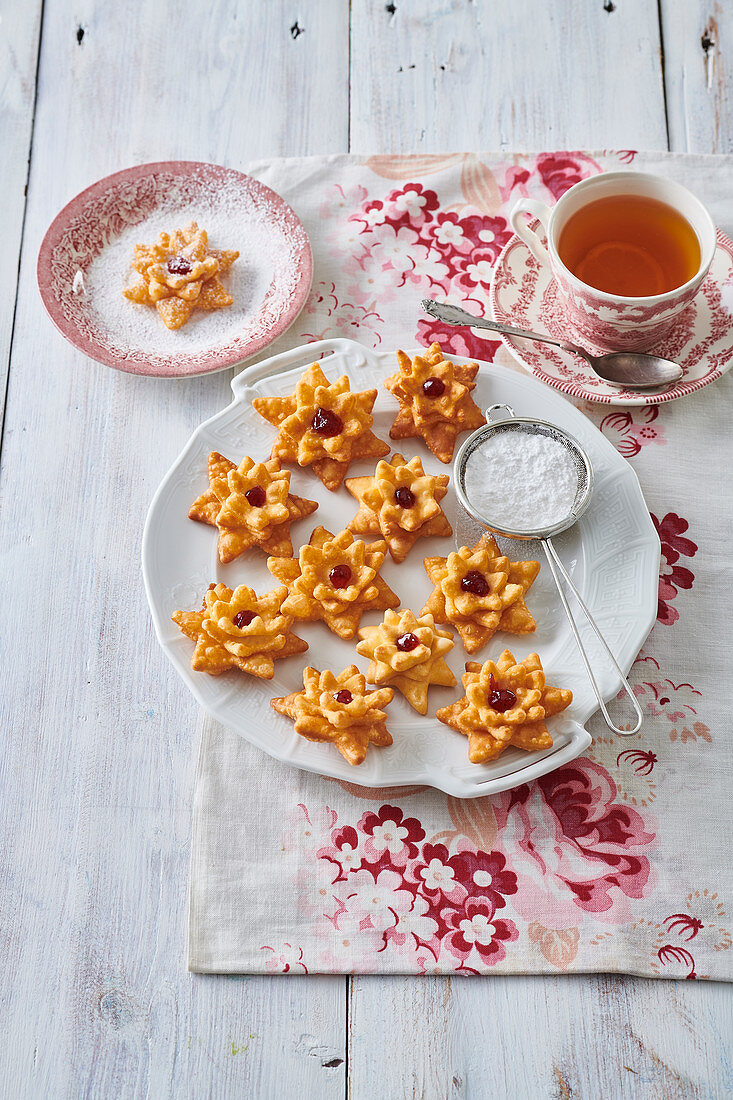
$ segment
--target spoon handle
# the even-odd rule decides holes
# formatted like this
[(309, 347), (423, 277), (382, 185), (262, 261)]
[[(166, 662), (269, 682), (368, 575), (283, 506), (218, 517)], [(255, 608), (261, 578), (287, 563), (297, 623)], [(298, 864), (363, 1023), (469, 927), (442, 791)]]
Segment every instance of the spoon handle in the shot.
[(476, 317), (458, 307), (448, 303), (440, 303), (430, 299), (424, 299), (421, 303), (424, 310), (433, 317), (451, 325), (480, 328), (547, 343), (582, 356), (586, 359), (586, 353), (574, 345), (547, 335), (498, 323), (482, 317)]

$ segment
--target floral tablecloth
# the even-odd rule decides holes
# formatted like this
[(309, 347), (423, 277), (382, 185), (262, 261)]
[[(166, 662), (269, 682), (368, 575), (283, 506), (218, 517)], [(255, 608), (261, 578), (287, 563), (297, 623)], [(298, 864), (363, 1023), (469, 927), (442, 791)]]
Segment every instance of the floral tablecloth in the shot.
[[(615, 411), (585, 403), (582, 409), (635, 467), (662, 542), (658, 622), (629, 675), (645, 714), (642, 731), (632, 739), (610, 736), (601, 722), (591, 721), (594, 744), (585, 756), (535, 782), (491, 798), (462, 801), (427, 788), (367, 789), (294, 770), (270, 758), (222, 727), (205, 721), (194, 800), (189, 967), (202, 972), (462, 974), (619, 971), (659, 977), (733, 979), (733, 832), (729, 807), (733, 773), (733, 739), (730, 728), (731, 640), (730, 540), (733, 501), (729, 410), (733, 373), (690, 398), (659, 407)], [(620, 166), (668, 173), (699, 193), (724, 231), (733, 226), (732, 159), (623, 152), (307, 158), (249, 165), (247, 169), (283, 195), (301, 217), (312, 240), (316, 276), (308, 305), (291, 331), (269, 353), (309, 341), (343, 334), (384, 350), (439, 340), (447, 351), (516, 366), (499, 344), (415, 315), (419, 296), (448, 297), (475, 312), (487, 311), (492, 266), (510, 235), (506, 212), (520, 194), (552, 202), (581, 177)]]

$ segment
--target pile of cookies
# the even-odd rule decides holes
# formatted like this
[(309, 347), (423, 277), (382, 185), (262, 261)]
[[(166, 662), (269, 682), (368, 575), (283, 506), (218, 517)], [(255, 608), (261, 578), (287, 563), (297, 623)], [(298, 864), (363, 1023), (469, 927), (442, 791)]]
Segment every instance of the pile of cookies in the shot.
[[(455, 689), (456, 680), (444, 658), (455, 646), (452, 625), (469, 656), (483, 649), (497, 631), (522, 636), (537, 628), (525, 598), (540, 569), (537, 561), (511, 561), (488, 533), (476, 544), (423, 560), (433, 591), (419, 613), (406, 607), (379, 573), (388, 553), (396, 564), (404, 561), (419, 538), (452, 536), (452, 528), (441, 506), (450, 478), (426, 472), (419, 456), (408, 460), (372, 432), (376, 388), (353, 393), (346, 375), (332, 383), (315, 363), (303, 375), (291, 396), (255, 398), (253, 408), (279, 431), (265, 463), (246, 456), (237, 464), (215, 451), (209, 457), (209, 487), (192, 503), (189, 518), (217, 527), (219, 561), (229, 563), (250, 548), (261, 548), (278, 586), (260, 597), (249, 586), (210, 585), (199, 611), (176, 611), (172, 619), (195, 644), (192, 668), (215, 676), (234, 668), (263, 679), (273, 678), (275, 661), (306, 651), (309, 645), (293, 631), (294, 624), (321, 621), (342, 640), (358, 639), (355, 651), (370, 661), (365, 675), (353, 663), (338, 673), (305, 668), (302, 690), (271, 700), (272, 708), (294, 720), (296, 732), (311, 741), (332, 742), (350, 764), (362, 764), (369, 746), (391, 745), (386, 710), (397, 689), (420, 715), (427, 715), (430, 688)], [(463, 698), (435, 711), (437, 719), (468, 737), (469, 761), (479, 764), (496, 758), (510, 745), (530, 751), (553, 745), (544, 720), (568, 707), (573, 693), (546, 685), (540, 658), (534, 653), (519, 662), (507, 648), (496, 660), (466, 663)], [(451, 462), (457, 436), (486, 422), (471, 396), (478, 365), (453, 365), (435, 342), (422, 356), (398, 352), (399, 370), (384, 383), (400, 404), (390, 438), (420, 437), (440, 462)], [(280, 464), (309, 467), (332, 493), (343, 484), (359, 505), (347, 527), (335, 534), (319, 524), (294, 554), (290, 527), (316, 510), (317, 502), (290, 493), (290, 472)], [(346, 478), (351, 462), (369, 457), (378, 460), (372, 475)], [(366, 611), (384, 612), (380, 624), (360, 627)]]

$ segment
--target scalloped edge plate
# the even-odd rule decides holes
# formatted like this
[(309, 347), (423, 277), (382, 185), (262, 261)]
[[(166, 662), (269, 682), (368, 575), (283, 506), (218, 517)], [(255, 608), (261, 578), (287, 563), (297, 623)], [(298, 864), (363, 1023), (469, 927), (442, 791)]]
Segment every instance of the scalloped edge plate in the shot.
[[(262, 182), (237, 170), (206, 162), (186, 161), (166, 161), (133, 166), (107, 176), (81, 191), (57, 214), (43, 238), (37, 261), (37, 280), (43, 304), (55, 327), (71, 344), (86, 355), (110, 367), (132, 374), (169, 378), (192, 377), (224, 370), (240, 364), (262, 351), (293, 324), (306, 302), (312, 282), (313, 266), (311, 247), (303, 225), (285, 200)], [(143, 222), (155, 212), (160, 202), (169, 201), (172, 188), (179, 186), (187, 204), (198, 188), (205, 193), (207, 188), (234, 184), (248, 208), (266, 212), (274, 231), (292, 243), (293, 250), (286, 269), (276, 270), (270, 286), (259, 308), (247, 321), (243, 332), (210, 347), (171, 353), (116, 348), (100, 338), (73, 295), (73, 285), (64, 257), (73, 255), (73, 265), (83, 272), (121, 229)], [(141, 215), (137, 223), (131, 212)]]
[[(198, 606), (210, 580), (223, 580), (233, 586), (246, 580), (261, 591), (274, 584), (261, 553), (222, 567), (217, 561), (215, 532), (186, 518), (189, 504), (206, 483), (207, 455), (212, 448), (241, 458), (243, 440), (254, 457), (267, 457), (275, 431), (250, 407), (257, 393), (288, 393), (306, 365), (319, 358), (330, 377), (347, 373), (356, 388), (377, 384), (394, 370), (394, 355), (377, 354), (348, 339), (333, 339), (300, 347), (245, 369), (232, 380), (233, 403), (199, 427), (159, 486), (150, 506), (142, 541), (142, 573), (158, 640), (181, 677), (207, 713), (273, 756), (305, 770), (370, 787), (427, 784), (460, 798), (489, 794), (529, 782), (579, 756), (592, 742), (584, 724), (597, 707), (545, 563), (529, 601), (539, 625), (536, 635), (500, 638), (488, 644), (484, 658), (509, 645), (519, 658), (537, 648), (551, 683), (573, 688), (574, 700), (567, 712), (549, 721), (555, 744), (546, 752), (525, 753), (511, 749), (487, 766), (468, 763), (466, 739), (432, 718), (417, 715), (397, 692), (389, 708), (393, 746), (371, 751), (357, 769), (347, 764), (333, 746), (312, 744), (294, 733), (292, 723), (271, 710), (268, 699), (299, 689), (301, 669), (310, 663), (341, 669), (351, 663), (367, 664), (355, 653), (354, 644), (337, 639), (321, 624), (296, 624), (296, 631), (310, 641), (310, 652), (277, 664), (274, 681), (259, 681), (236, 673), (215, 678), (190, 670), (191, 644), (169, 619), (173, 609)], [(656, 620), (660, 544), (634, 471), (584, 415), (539, 382), (489, 363), (481, 363), (475, 395), (482, 407), (499, 401), (510, 403), (517, 413), (552, 420), (577, 438), (594, 463), (595, 487), (589, 508), (576, 527), (556, 541), (560, 554), (627, 672)], [(309, 472), (294, 468), (293, 490), (320, 500), (319, 512), (292, 530), (296, 546), (318, 522), (336, 530), (350, 519), (357, 506), (345, 489), (329, 494)], [(424, 573), (419, 545), (401, 566), (385, 561), (384, 577), (399, 593), (414, 592), (413, 605), (421, 607), (431, 587)], [(451, 487), (443, 503), (454, 527), (454, 540), (423, 540), (424, 554), (444, 553), (481, 533), (459, 509)], [(396, 411), (392, 397), (381, 387), (375, 408), (375, 432), (385, 439)], [(589, 642), (604, 699), (614, 698), (619, 688), (614, 672), (601, 664), (601, 653)], [(416, 440), (405, 440), (400, 449), (408, 455), (420, 454), (427, 470), (447, 470)], [(459, 696), (459, 688), (431, 690), (431, 710)], [(448, 660), (458, 678), (466, 658), (459, 639)], [(369, 472), (370, 462), (354, 464), (350, 474)], [(509, 544), (530, 549), (524, 557), (534, 556), (535, 543)], [(380, 620), (374, 612), (365, 622)]]

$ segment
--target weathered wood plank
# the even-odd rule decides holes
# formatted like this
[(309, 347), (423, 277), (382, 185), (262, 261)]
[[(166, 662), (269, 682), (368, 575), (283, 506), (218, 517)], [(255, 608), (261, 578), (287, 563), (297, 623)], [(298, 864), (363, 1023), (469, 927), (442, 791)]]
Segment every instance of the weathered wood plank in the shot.
[(662, 0), (660, 5), (664, 51), (664, 74), (671, 149), (676, 151), (722, 153), (733, 151), (733, 22), (729, 5), (706, 0)]
[[(571, 978), (403, 979), (354, 978), (350, 1006), (349, 1082), (352, 1096), (505, 1098), (509, 1100), (609, 1097), (615, 1100), (646, 1098), (690, 1100), (727, 1095), (731, 1088), (730, 1067), (733, 1050), (733, 999), (729, 986), (722, 983), (658, 982), (603, 975)], [(375, 1060), (374, 1051), (390, 1050), (390, 1058)]]
[(351, 147), (354, 152), (430, 152), (454, 150), (585, 148), (667, 148), (660, 58), (660, 42), (656, 0), (574, 1), (558, 4), (537, 0), (396, 0), (389, 4), (372, 0), (352, 0)]
[[(0, 1044), (0, 1092), (13, 1097), (141, 1096), (344, 1095), (346, 980), (196, 979), (185, 971), (190, 814), (200, 717), (157, 648), (142, 590), (138, 553), (143, 519), (153, 490), (195, 425), (227, 401), (229, 374), (185, 382), (157, 382), (118, 374), (84, 359), (57, 335), (44, 315), (35, 286), (35, 258), (44, 230), (56, 212), (80, 188), (127, 163), (181, 156), (238, 165), (253, 157), (347, 147), (348, 10), (337, 0), (326, 0), (305, 13), (289, 0), (247, 5), (225, 0), (202, 6), (163, 0), (155, 4), (46, 1), (35, 133), (15, 337), (12, 351), (0, 500), (4, 520), (0, 546), (4, 575), (12, 579), (0, 637), (12, 642), (13, 681), (1, 692), (2, 727), (9, 735), (0, 762), (4, 872), (0, 889), (3, 965), (0, 975), (4, 1041)], [(18, 3), (12, 20), (30, 20), (26, 6)], [(313, 43), (329, 51), (324, 66)], [(11, 624), (35, 622), (27, 633)]]
[(0, 37), (0, 148), (3, 154), (3, 201), (0, 207), (0, 239), (3, 243), (3, 262), (0, 268), (0, 440), (2, 436), (4, 399), (7, 379), (10, 346), (16, 300), (16, 291), (25, 205), (25, 195), (32, 131), (41, 18), (42, 0), (6, 5), (2, 14), (2, 33)]

